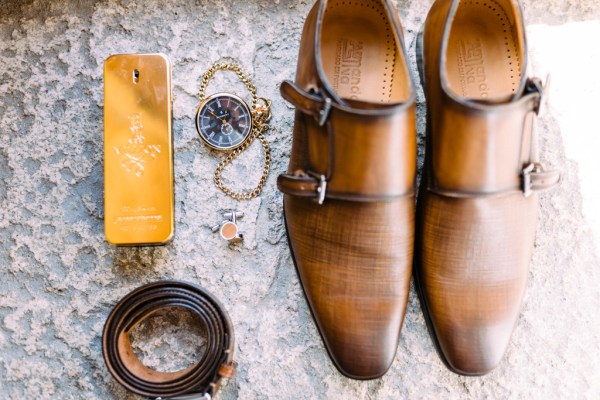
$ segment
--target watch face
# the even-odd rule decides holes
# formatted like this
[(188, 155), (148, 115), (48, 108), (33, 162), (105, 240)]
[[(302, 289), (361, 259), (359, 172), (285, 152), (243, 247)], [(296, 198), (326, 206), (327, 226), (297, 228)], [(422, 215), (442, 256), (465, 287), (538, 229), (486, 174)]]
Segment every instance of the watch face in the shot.
[(252, 126), (252, 117), (249, 109), (246, 103), (240, 98), (234, 95), (226, 93), (219, 93), (211, 96), (202, 102), (198, 109), (196, 117), (196, 126), (200, 136), (206, 144), (213, 148), (220, 150), (229, 150), (241, 146), (249, 136)]

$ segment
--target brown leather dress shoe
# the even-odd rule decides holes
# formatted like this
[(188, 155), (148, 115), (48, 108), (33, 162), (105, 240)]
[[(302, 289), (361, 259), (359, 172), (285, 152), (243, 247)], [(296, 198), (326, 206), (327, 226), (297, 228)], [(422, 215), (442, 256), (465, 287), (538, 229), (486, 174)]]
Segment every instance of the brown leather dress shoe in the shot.
[(447, 366), (456, 373), (467, 375), (482, 375), (493, 369), (502, 358), (519, 315), (535, 236), (538, 206), (538, 191), (555, 185), (559, 179), (558, 172), (545, 172), (538, 160), (534, 122), (542, 101), (543, 89), (539, 80), (526, 78), (527, 53), (521, 12), (515, 0), (437, 0), (429, 13), (417, 46), (420, 70), (427, 101), (427, 142), (424, 178), (420, 187), (417, 211), (416, 261), (414, 273), (424, 313), (439, 350)]
[(305, 22), (295, 83), (285, 82), (281, 85), (282, 96), (296, 107), (293, 143), (288, 173), (279, 176), (278, 187), (284, 194), (284, 211), (291, 250), (306, 297), (329, 353), (340, 372), (353, 379), (371, 379), (383, 375), (393, 362), (406, 307), (411, 273), (414, 230), (414, 187), (416, 163), (415, 104), (414, 86), (409, 71), (400, 23), (396, 12), (388, 1), (322, 1), (316, 3)]

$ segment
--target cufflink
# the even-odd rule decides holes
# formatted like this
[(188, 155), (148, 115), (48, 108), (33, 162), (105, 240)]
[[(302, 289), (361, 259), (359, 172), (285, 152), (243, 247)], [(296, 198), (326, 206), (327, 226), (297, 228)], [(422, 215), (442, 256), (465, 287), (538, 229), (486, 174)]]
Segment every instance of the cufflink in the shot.
[(240, 232), (237, 224), (237, 220), (242, 218), (245, 214), (243, 212), (235, 211), (226, 213), (222, 216), (226, 219), (219, 224), (212, 227), (212, 232), (214, 233), (219, 232), (221, 238), (231, 243), (239, 242), (243, 240), (243, 233)]

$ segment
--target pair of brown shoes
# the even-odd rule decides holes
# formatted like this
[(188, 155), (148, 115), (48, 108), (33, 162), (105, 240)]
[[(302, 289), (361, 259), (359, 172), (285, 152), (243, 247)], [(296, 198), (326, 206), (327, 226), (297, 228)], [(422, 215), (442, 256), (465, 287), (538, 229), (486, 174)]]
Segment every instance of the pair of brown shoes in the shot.
[(424, 313), (443, 360), (455, 373), (480, 375), (494, 368), (503, 356), (520, 309), (535, 232), (538, 204), (537, 191), (558, 183), (558, 173), (544, 171), (538, 161), (533, 122), (541, 104), (543, 88), (538, 80), (526, 78), (526, 49), (522, 17), (516, 0), (437, 0), (428, 15), (418, 47), (421, 76), (428, 104), (426, 157), (415, 222), (416, 137), (415, 120), (415, 86), (410, 73), (401, 25), (396, 11), (387, 0), (317, 1), (307, 18), (301, 42), (296, 82), (284, 82), (281, 87), (282, 96), (297, 107), (289, 172), (279, 176), (278, 187), (284, 194), (284, 209), (291, 250), (305, 294), (327, 348), (336, 366), (346, 376), (360, 380), (381, 377), (393, 362), (407, 303), (414, 252), (415, 256), (414, 275)]

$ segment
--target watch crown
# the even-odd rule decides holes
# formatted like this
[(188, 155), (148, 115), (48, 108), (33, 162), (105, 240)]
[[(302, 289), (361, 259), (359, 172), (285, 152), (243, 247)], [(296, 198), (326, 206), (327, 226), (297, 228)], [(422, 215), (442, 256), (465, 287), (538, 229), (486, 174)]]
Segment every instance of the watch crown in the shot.
[(271, 117), (271, 102), (268, 100), (264, 98), (259, 98), (258, 100), (263, 104), (257, 104), (255, 112), (256, 112), (257, 117), (261, 119), (261, 121), (266, 122), (270, 121)]

